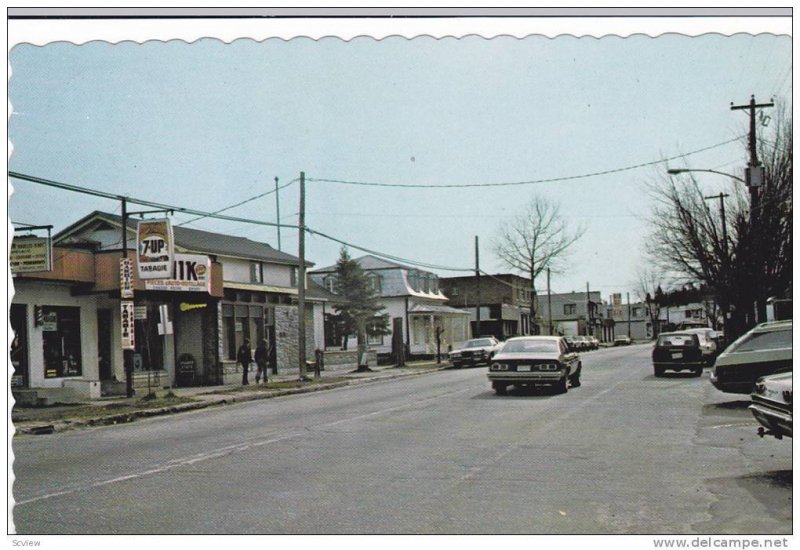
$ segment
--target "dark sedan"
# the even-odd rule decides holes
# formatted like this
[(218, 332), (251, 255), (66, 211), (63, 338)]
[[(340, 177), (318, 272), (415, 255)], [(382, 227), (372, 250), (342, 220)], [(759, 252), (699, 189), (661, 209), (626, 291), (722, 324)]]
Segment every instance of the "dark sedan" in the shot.
[(497, 394), (505, 394), (508, 386), (523, 387), (545, 385), (554, 386), (559, 393), (567, 392), (569, 386), (576, 387), (580, 386), (581, 362), (578, 354), (570, 350), (564, 338), (555, 336), (530, 336), (509, 339), (495, 356), (487, 374)]
[(698, 335), (684, 332), (661, 333), (652, 351), (652, 360), (655, 376), (662, 376), (668, 370), (679, 372), (685, 370), (691, 371), (697, 376), (702, 376), (703, 367), (706, 363), (701, 346)]

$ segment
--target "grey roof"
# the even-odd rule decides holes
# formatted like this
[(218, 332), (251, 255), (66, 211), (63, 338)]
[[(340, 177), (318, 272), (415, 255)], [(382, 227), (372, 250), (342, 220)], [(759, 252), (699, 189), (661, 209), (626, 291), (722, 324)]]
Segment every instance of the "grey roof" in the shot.
[[(393, 262), (371, 255), (366, 255), (355, 259), (354, 260), (365, 270), (388, 269), (398, 269), (413, 270), (418, 269), (413, 267)], [(336, 271), (338, 265), (334, 264), (334, 265), (314, 270), (314, 273), (331, 273)]]
[[(299, 265), (299, 258), (275, 249), (268, 244), (251, 240), (246, 238), (216, 233), (173, 225), (173, 231), (176, 243), (180, 247), (195, 252), (219, 255), (223, 255), (290, 265)], [(118, 226), (122, 224), (122, 217), (118, 215), (99, 211), (94, 211), (53, 236), (56, 242), (67, 236), (73, 231), (88, 224), (94, 219), (102, 219), (113, 223)], [(129, 217), (127, 221), (128, 227), (135, 230), (139, 219)], [(313, 266), (312, 262), (306, 261), (306, 265)]]

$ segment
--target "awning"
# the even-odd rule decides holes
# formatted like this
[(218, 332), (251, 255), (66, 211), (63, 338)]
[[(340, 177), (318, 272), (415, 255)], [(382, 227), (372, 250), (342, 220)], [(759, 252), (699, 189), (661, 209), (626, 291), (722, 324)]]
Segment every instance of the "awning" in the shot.
[(409, 308), (409, 313), (414, 314), (428, 314), (451, 315), (469, 315), (471, 314), (467, 311), (443, 305), (423, 304), (415, 304)]

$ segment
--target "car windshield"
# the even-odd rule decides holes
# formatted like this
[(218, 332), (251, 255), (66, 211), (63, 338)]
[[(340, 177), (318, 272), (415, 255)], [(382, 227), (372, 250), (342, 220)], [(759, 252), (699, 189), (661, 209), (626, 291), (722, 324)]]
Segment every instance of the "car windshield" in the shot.
[(506, 344), (502, 351), (504, 353), (519, 353), (540, 352), (551, 353), (558, 352), (559, 350), (556, 340), (532, 340), (525, 340), (511, 341)]
[(761, 332), (757, 332), (746, 335), (740, 340), (731, 345), (729, 352), (735, 353), (786, 348), (792, 348), (791, 330), (779, 330), (781, 331)]
[(684, 334), (675, 334), (671, 335), (661, 335), (658, 340), (657, 345), (660, 346), (686, 346), (693, 345), (694, 341), (694, 335)]
[(477, 340), (472, 340), (468, 341), (465, 347), (469, 348), (484, 347), (493, 346), (493, 341), (489, 339), (479, 339)]

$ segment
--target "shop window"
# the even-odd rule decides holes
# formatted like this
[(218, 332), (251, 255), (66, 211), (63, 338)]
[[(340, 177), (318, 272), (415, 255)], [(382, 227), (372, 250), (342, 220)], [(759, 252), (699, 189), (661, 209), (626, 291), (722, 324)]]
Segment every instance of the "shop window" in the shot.
[(45, 378), (74, 377), (82, 375), (80, 330), (80, 308), (74, 307), (42, 306), (43, 317), (42, 332)]

